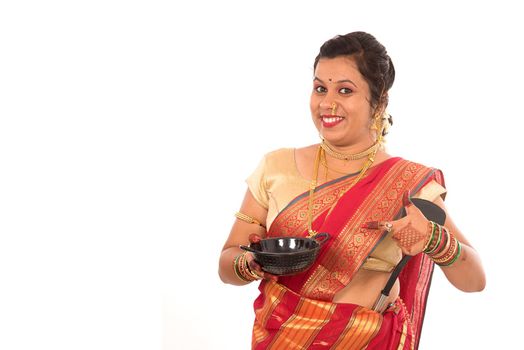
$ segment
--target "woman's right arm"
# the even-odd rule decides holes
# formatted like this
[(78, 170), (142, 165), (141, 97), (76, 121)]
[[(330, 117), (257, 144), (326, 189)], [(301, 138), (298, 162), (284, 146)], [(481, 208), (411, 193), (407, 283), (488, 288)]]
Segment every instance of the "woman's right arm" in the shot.
[[(266, 229), (256, 224), (248, 223), (244, 221), (236, 219), (232, 227), (229, 236), (224, 245), (220, 256), (219, 265), (219, 276), (224, 283), (236, 285), (244, 285), (249, 283), (238, 278), (235, 273), (233, 267), (234, 258), (245, 251), (239, 249), (239, 245), (249, 245), (249, 236), (254, 233), (264, 238), (266, 234)], [(249, 216), (263, 224), (265, 224), (267, 216), (267, 209), (263, 208), (255, 199), (248, 188), (239, 212)], [(250, 257), (247, 259), (252, 260), (251, 253), (247, 253)]]

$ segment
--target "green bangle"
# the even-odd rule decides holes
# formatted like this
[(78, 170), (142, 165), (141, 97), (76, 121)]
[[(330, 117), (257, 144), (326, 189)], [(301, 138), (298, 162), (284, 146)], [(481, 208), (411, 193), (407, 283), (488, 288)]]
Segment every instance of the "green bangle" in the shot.
[(457, 239), (457, 246), (458, 244), (457, 251), (457, 252), (455, 256), (449, 263), (441, 264), (438, 265), (442, 266), (450, 266), (454, 263), (456, 262), (460, 255), (462, 250), (460, 242)]
[(239, 261), (242, 255), (242, 254), (236, 256), (233, 262), (233, 267), (236, 277), (242, 281), (247, 282), (251, 282), (251, 281), (245, 278), (242, 275), (239, 269)]

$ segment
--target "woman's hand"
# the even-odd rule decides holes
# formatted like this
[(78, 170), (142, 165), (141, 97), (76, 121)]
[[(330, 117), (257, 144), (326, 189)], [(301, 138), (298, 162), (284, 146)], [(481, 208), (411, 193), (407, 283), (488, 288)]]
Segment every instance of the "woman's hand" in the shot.
[[(247, 254), (246, 252), (246, 258), (248, 265), (249, 269), (253, 272), (258, 275), (263, 279), (268, 279), (272, 280), (276, 282), (278, 280), (278, 276), (269, 273), (262, 270), (260, 265), (254, 260), (254, 258), (253, 254), (248, 252)], [(261, 238), (258, 234), (249, 234), (249, 242), (252, 243), (259, 243), (261, 239)]]
[(429, 222), (421, 211), (414, 204), (410, 204), (405, 207), (407, 215), (399, 220), (389, 222), (390, 232), (392, 232), (392, 237), (405, 255), (409, 255), (413, 256), (418, 254), (424, 250), (430, 238), (431, 234)]
[(392, 233), (392, 237), (405, 255), (409, 255), (413, 256), (418, 254), (424, 250), (431, 236), (431, 227), (428, 220), (420, 210), (408, 200), (408, 194), (406, 194), (403, 201), (407, 215), (397, 221), (381, 222), (368, 222), (365, 227), (373, 229), (378, 229), (385, 230)]

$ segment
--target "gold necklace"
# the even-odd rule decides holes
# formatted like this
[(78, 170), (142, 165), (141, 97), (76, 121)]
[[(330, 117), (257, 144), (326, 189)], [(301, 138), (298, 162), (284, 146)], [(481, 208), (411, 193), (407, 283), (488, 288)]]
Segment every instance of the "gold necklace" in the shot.
[(343, 153), (336, 151), (329, 146), (323, 139), (320, 145), (324, 151), (334, 158), (345, 160), (356, 160), (361, 159), (377, 151), (380, 146), (380, 142), (378, 139), (372, 146), (365, 150), (361, 152), (354, 154)]
[(329, 166), (327, 162), (327, 158), (325, 156), (325, 152), (323, 152), (320, 161), (321, 165), (324, 167), (325, 171), (325, 181), (327, 182), (328, 175), (329, 171), (342, 175), (348, 175), (349, 173), (348, 171), (344, 171), (338, 170), (334, 168)]
[[(313, 177), (310, 186), (308, 202), (308, 237), (314, 236), (319, 233), (312, 229), (313, 214), (312, 216), (313, 206), (313, 201), (314, 193), (318, 183), (318, 175), (320, 163), (324, 150), (325, 151), (321, 144), (318, 149), (314, 165)], [(326, 217), (330, 215), (331, 212), (341, 197), (360, 181), (360, 180), (371, 166), (373, 164), (378, 148), (374, 148), (376, 149), (369, 155), (368, 159), (360, 171), (356, 179), (349, 185), (347, 189), (339, 193), (338, 197), (331, 206), (328, 212)]]

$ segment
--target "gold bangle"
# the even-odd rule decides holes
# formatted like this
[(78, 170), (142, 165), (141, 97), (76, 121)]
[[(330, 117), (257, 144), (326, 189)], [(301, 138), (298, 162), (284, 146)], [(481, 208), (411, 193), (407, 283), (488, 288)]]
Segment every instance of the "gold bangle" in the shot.
[(236, 276), (240, 281), (247, 282), (251, 282), (251, 281), (243, 277), (243, 276), (240, 269), (241, 263), (242, 254), (240, 254), (235, 257), (233, 261), (233, 269)]
[(261, 223), (257, 220), (252, 217), (242, 213), (238, 212), (236, 212), (235, 215), (235, 217), (245, 222), (252, 224), (256, 224), (264, 228), (266, 228), (266, 226)]
[(456, 262), (460, 256), (461, 255), (462, 247), (462, 246), (458, 240), (457, 241), (457, 251), (453, 258), (448, 262), (441, 263), (440, 266), (450, 266)]
[(255, 280), (261, 279), (261, 277), (251, 272), (249, 268), (246, 256), (247, 252), (246, 252), (242, 254), (241, 254), (238, 261), (238, 267), (239, 273), (244, 280), (248, 282), (251, 282)]
[(451, 241), (450, 246), (443, 256), (442, 256), (438, 258), (432, 258), (432, 260), (436, 263), (440, 265), (445, 264), (454, 257), (457, 252), (458, 247), (459, 243), (457, 239), (453, 236), (450, 233), (450, 237), (449, 237)]
[(434, 259), (438, 260), (445, 256), (448, 251), (450, 248), (452, 242), (451, 242), (454, 237), (451, 234), (443, 225), (442, 227), (443, 233), (443, 237), (445, 237), (446, 241), (443, 248), (430, 254), (431, 258)]

